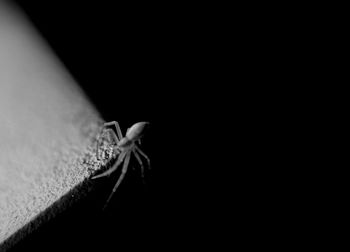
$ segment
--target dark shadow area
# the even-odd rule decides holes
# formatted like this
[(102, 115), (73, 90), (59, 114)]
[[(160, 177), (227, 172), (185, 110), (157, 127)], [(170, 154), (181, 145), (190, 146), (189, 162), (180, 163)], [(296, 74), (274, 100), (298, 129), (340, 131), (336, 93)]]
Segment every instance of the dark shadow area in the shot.
[(100, 113), (105, 121), (118, 120), (124, 135), (127, 128), (137, 121), (149, 121), (152, 125), (142, 141), (142, 150), (150, 157), (152, 169), (145, 174), (145, 183), (143, 185), (136, 160), (132, 158), (130, 166), (137, 169), (130, 169), (107, 209), (102, 213), (102, 208), (120, 173), (116, 173), (110, 178), (102, 178), (92, 182), (89, 193), (62, 213), (47, 222), (12, 248), (10, 251), (50, 251), (54, 250), (69, 251), (119, 251), (136, 249), (161, 248), (165, 243), (172, 247), (177, 243), (174, 238), (176, 218), (175, 210), (171, 208), (172, 197), (170, 179), (174, 164), (167, 160), (169, 143), (179, 139), (170, 131), (169, 118), (176, 124), (180, 115), (174, 113), (174, 100), (179, 104), (185, 101), (178, 95), (183, 87), (179, 83), (181, 74), (188, 65), (181, 63), (184, 38), (178, 38), (180, 17), (176, 17), (173, 6), (164, 6), (148, 4), (124, 3), (116, 3), (112, 1), (77, 1), (59, 0), (47, 1), (41, 0), (25, 1), (14, 1), (22, 8)]
[(38, 0), (30, 1), (19, 1), (18, 2), (64, 64), (95, 105), (106, 121), (118, 120), (122, 123), (121, 127), (126, 127), (136, 121), (153, 120), (155, 112), (164, 113), (163, 103), (170, 104), (169, 99), (174, 97), (179, 91), (180, 86), (178, 77), (182, 67), (180, 61), (184, 42), (178, 36), (181, 18), (176, 16), (171, 6), (163, 6), (147, 4), (125, 4), (112, 1), (49, 1)]

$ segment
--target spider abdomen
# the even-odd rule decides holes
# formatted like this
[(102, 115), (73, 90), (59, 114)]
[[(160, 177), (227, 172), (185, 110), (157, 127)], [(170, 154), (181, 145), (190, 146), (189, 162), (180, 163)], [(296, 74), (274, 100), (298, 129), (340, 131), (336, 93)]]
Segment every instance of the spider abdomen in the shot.
[(140, 122), (135, 124), (130, 128), (128, 129), (126, 134), (126, 138), (130, 139), (132, 141), (136, 141), (140, 138), (141, 138), (144, 132), (145, 127), (150, 123), (147, 122)]

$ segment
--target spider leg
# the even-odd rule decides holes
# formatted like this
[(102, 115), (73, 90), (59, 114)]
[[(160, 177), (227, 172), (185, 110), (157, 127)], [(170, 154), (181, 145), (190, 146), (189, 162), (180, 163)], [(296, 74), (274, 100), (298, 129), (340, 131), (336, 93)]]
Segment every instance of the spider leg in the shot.
[(144, 169), (141, 158), (140, 158), (138, 154), (134, 149), (133, 152), (137, 160), (140, 165), (141, 169), (141, 175), (143, 179), (144, 177)]
[(135, 149), (147, 160), (148, 164), (148, 165), (149, 170), (151, 166), (150, 165), (150, 160), (146, 154), (137, 146), (135, 144)]
[(129, 151), (126, 155), (126, 156), (123, 167), (121, 174), (111, 193), (104, 206), (103, 209), (105, 209), (113, 195), (119, 186), (123, 179), (127, 171), (129, 162), (130, 160), (130, 153)]
[(101, 174), (98, 175), (91, 178), (92, 179), (100, 178), (101, 177), (108, 176), (115, 171), (124, 159), (126, 155), (126, 152), (125, 152), (121, 154), (120, 154), (118, 158), (116, 163), (113, 166), (113, 167), (106, 171)]
[(96, 156), (97, 160), (100, 160), (99, 150), (98, 152), (99, 148), (99, 140), (98, 142), (99, 138), (96, 142)]
[(107, 129), (104, 131), (109, 132), (110, 132), (113, 139), (117, 144), (120, 140), (120, 139), (117, 135), (114, 130), (110, 129)]
[[(116, 134), (115, 131), (114, 131), (111, 129), (104, 129), (106, 130), (102, 133), (110, 132), (108, 133), (111, 133), (111, 135), (114, 141), (118, 144), (118, 143), (120, 140)], [(97, 141), (96, 146), (97, 146), (96, 149), (97, 159), (99, 160), (101, 159), (98, 151), (99, 149), (99, 147), (100, 141)]]
[(111, 122), (106, 123), (105, 122), (104, 127), (115, 126), (119, 139), (122, 139), (123, 138), (121, 130), (118, 122), (117, 121), (113, 121)]
[[(117, 145), (121, 139), (118, 139), (118, 137), (115, 132), (115, 131), (111, 129), (107, 129), (106, 131), (111, 133), (111, 135), (113, 139), (116, 143)], [(117, 148), (114, 149), (118, 151), (118, 153), (120, 153), (120, 150)]]

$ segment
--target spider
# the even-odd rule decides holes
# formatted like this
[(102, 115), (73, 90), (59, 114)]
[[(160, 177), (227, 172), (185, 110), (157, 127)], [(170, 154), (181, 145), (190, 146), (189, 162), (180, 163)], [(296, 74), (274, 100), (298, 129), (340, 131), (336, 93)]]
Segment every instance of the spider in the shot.
[[(102, 130), (107, 130), (105, 131), (110, 132), (113, 139), (116, 143), (115, 150), (119, 155), (117, 160), (115, 164), (111, 168), (99, 175), (92, 177), (92, 179), (100, 178), (102, 177), (111, 175), (118, 167), (124, 161), (123, 167), (120, 176), (115, 185), (104, 207), (105, 208), (122, 181), (127, 171), (131, 155), (133, 153), (141, 167), (141, 172), (142, 178), (144, 175), (144, 169), (142, 161), (139, 154), (143, 156), (148, 162), (148, 167), (150, 167), (150, 161), (146, 154), (136, 145), (136, 142), (140, 144), (145, 129), (149, 123), (147, 122), (139, 122), (133, 125), (129, 128), (127, 130), (125, 137), (123, 137), (118, 122), (112, 121), (113, 122), (104, 123)], [(110, 128), (108, 127), (115, 126), (116, 132)], [(97, 154), (99, 160), (99, 156), (97, 152)], [(98, 152), (98, 147), (96, 151)]]

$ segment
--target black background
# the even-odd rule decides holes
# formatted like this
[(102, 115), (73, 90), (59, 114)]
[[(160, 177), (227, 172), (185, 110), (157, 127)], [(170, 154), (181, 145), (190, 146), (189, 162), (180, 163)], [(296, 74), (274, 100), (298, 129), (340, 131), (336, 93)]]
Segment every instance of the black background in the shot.
[(139, 169), (129, 171), (106, 211), (102, 212), (102, 208), (119, 174), (115, 174), (110, 178), (102, 178), (93, 182), (93, 188), (89, 196), (52, 220), (13, 247), (12, 251), (50, 251), (54, 250), (83, 251), (120, 251), (136, 249), (156, 249), (167, 250), (178, 246), (191, 237), (189, 226), (183, 226), (183, 218), (189, 218), (191, 213), (184, 199), (179, 199), (181, 184), (175, 177), (183, 177), (180, 166), (174, 163), (178, 158), (181, 150), (174, 151), (172, 143), (184, 141), (178, 131), (186, 126), (176, 111), (188, 101), (183, 94), (192, 92), (190, 85), (194, 80), (186, 73), (193, 72), (196, 68), (193, 64), (196, 46), (191, 38), (195, 32), (195, 22), (189, 22), (186, 11), (186, 6), (181, 6), (181, 13), (177, 5), (110, 1), (95, 1), (41, 0), (25, 1), (20, 0), (12, 2), (24, 11), (101, 114), (105, 121), (118, 120), (124, 134), (127, 127), (138, 121), (148, 121), (152, 124), (144, 139), (141, 147), (151, 160), (153, 168), (145, 174), (145, 185), (141, 181)]

